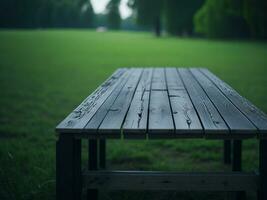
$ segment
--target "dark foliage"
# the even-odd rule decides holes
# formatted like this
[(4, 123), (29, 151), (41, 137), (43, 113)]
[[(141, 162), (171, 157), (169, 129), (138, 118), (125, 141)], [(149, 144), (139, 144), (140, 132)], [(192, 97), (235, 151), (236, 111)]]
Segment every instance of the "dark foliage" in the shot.
[(163, 30), (172, 35), (189, 35), (187, 36), (198, 35), (213, 38), (254, 38), (267, 39), (267, 0), (183, 0), (128, 0), (128, 4), (133, 10), (133, 16), (122, 22), (119, 10), (120, 0), (110, 0), (106, 7), (106, 13), (95, 15), (90, 0), (0, 0), (0, 28), (49, 28), (53, 27), (66, 28), (90, 28), (100, 26), (106, 26), (110, 29), (118, 29), (127, 27), (126, 30), (133, 30), (140, 29), (133, 25), (132, 21), (136, 19), (138, 25), (142, 26), (141, 30), (147, 30), (152, 29), (156, 36), (160, 36)]
[(107, 15), (107, 22), (108, 28), (115, 30), (120, 28), (121, 23), (121, 19), (119, 10), (120, 0), (110, 0), (106, 7)]
[(195, 28), (198, 33), (208, 37), (215, 38), (246, 38), (250, 37), (259, 38), (266, 38), (267, 34), (267, 13), (265, 12), (267, 8), (267, 1), (261, 0), (220, 0), (216, 1), (212, 0), (206, 0), (205, 4), (201, 8), (195, 15)]
[(137, 22), (139, 25), (148, 27), (153, 29), (156, 36), (160, 36), (161, 35), (162, 23), (162, 16), (163, 10), (164, 0), (129, 0), (129, 6), (134, 10), (135, 14), (137, 17)]
[(182, 34), (192, 35), (193, 33), (193, 19), (194, 15), (199, 8), (200, 8), (203, 3), (203, 0), (196, 0), (192, 1), (184, 0), (166, 0), (165, 3), (166, 9), (165, 13), (166, 21), (166, 28), (169, 33), (173, 35), (184, 35)]
[(36, 28), (59, 27), (93, 27), (93, 17), (94, 13), (91, 4), (89, 0), (58, 0), (56, 1), (50, 0), (0, 0), (0, 27), (5, 28)]

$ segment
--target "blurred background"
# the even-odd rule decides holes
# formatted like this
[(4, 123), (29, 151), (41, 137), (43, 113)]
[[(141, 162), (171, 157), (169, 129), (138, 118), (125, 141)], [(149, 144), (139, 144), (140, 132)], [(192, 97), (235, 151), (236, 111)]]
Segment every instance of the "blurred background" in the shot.
[(216, 1), (208, 0), (196, 0), (192, 1), (180, 0), (91, 0), (26, 0), (22, 1), (16, 0), (0, 0), (0, 28), (26, 28), (30, 29), (57, 28), (90, 28), (100, 30), (123, 30), (140, 31), (151, 30), (159, 37), (162, 33), (179, 36), (201, 36), (213, 38), (266, 38), (267, 34), (266, 0), (220, 0)]
[[(267, 61), (267, 1), (261, 0), (90, 0), (0, 0), (0, 161), (0, 200), (8, 200), (55, 199), (55, 126), (115, 70), (120, 67), (157, 67), (161, 66), (206, 67), (223, 79), (265, 112), (267, 112), (267, 81), (266, 77)], [(188, 171), (216, 171), (231, 170), (229, 166), (223, 165), (223, 143), (219, 141), (189, 140), (165, 141), (161, 140), (125, 141), (107, 141), (108, 168), (113, 169)], [(225, 199), (229, 195), (224, 193), (172, 192), (137, 192), (117, 191), (115, 192), (101, 192), (101, 199), (111, 200), (138, 199), (177, 199), (186, 200), (193, 199)], [(256, 170), (258, 166), (258, 144), (256, 140), (244, 141), (243, 164), (244, 171)], [(86, 166), (87, 152), (87, 142), (83, 141), (83, 161)], [(247, 199), (256, 199), (256, 194), (250, 192)]]

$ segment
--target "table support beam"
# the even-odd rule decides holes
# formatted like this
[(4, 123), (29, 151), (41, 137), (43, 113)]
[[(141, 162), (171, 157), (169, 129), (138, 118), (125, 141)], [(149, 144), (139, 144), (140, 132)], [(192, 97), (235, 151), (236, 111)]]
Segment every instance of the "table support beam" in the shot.
[(99, 189), (112, 190), (159, 190), (182, 191), (242, 191), (246, 190), (251, 191), (257, 191), (259, 186), (259, 176), (254, 173), (229, 172), (227, 173), (192, 173), (158, 172), (132, 171), (88, 171), (83, 174), (85, 187), (93, 189), (95, 188)]
[(227, 165), (231, 164), (231, 149), (232, 151), (231, 145), (232, 147), (231, 142), (231, 140), (224, 140), (224, 164), (228, 164)]
[(104, 169), (106, 169), (106, 140), (104, 139), (100, 139), (99, 142), (99, 168)]
[(242, 171), (242, 141), (240, 140), (234, 140), (233, 143), (233, 158), (232, 167), (232, 171)]
[(76, 138), (71, 134), (60, 135), (56, 145), (56, 196), (57, 200), (81, 200), (82, 184), (81, 161), (81, 140)]

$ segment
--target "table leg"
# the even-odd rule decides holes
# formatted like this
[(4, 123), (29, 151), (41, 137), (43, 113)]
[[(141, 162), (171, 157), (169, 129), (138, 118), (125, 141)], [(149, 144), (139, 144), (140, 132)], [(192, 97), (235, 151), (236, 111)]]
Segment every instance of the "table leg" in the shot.
[(102, 169), (106, 169), (106, 140), (104, 139), (100, 139), (99, 144), (99, 167)]
[[(233, 143), (233, 158), (232, 167), (232, 171), (242, 171), (242, 141), (240, 140), (234, 140)], [(235, 199), (238, 200), (244, 200), (246, 199), (246, 195), (245, 191), (238, 191), (240, 192), (236, 192)]]
[(231, 164), (231, 140), (224, 140), (224, 164)]
[(233, 143), (233, 160), (232, 171), (241, 171), (242, 169), (242, 142), (241, 140), (234, 140)]
[[(97, 170), (98, 168), (98, 141), (95, 139), (89, 139), (89, 144), (88, 142), (89, 150), (89, 154), (88, 152), (89, 157), (88, 162), (88, 170)], [(94, 189), (88, 189), (87, 192), (87, 200), (97, 200), (98, 198), (98, 191)]]
[(257, 199), (262, 200), (267, 200), (267, 140), (260, 140), (259, 163), (260, 181), (260, 183), (259, 198)]
[(60, 135), (58, 140), (56, 144), (56, 196), (57, 200), (80, 200), (81, 198), (82, 187), (81, 160), (81, 139), (75, 139), (72, 134), (67, 134), (65, 135)]

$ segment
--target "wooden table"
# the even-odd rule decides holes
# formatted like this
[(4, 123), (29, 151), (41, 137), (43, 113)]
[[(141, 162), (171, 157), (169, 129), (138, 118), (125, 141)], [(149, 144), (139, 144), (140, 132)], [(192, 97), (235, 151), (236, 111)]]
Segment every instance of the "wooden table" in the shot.
[[(123, 68), (116, 71), (56, 127), (59, 138), (57, 142), (57, 199), (81, 199), (82, 188), (87, 188), (87, 199), (96, 199), (98, 190), (102, 189), (113, 190), (150, 190), (217, 191), (236, 191), (236, 199), (243, 199), (245, 195), (244, 191), (253, 190), (258, 192), (259, 199), (267, 200), (267, 116), (227, 84), (206, 69), (194, 68), (187, 69), (181, 68)], [(181, 173), (159, 172), (129, 171), (105, 171), (105, 139), (127, 139), (175, 139), (190, 138), (215, 139), (224, 141), (224, 157), (225, 163), (232, 163), (233, 172), (217, 173)], [(241, 141), (250, 138), (257, 138), (260, 144), (259, 155), (259, 173), (247, 173), (241, 172)], [(89, 153), (88, 170), (81, 172), (81, 138), (89, 139)], [(231, 160), (231, 148), (233, 142), (233, 149)]]

